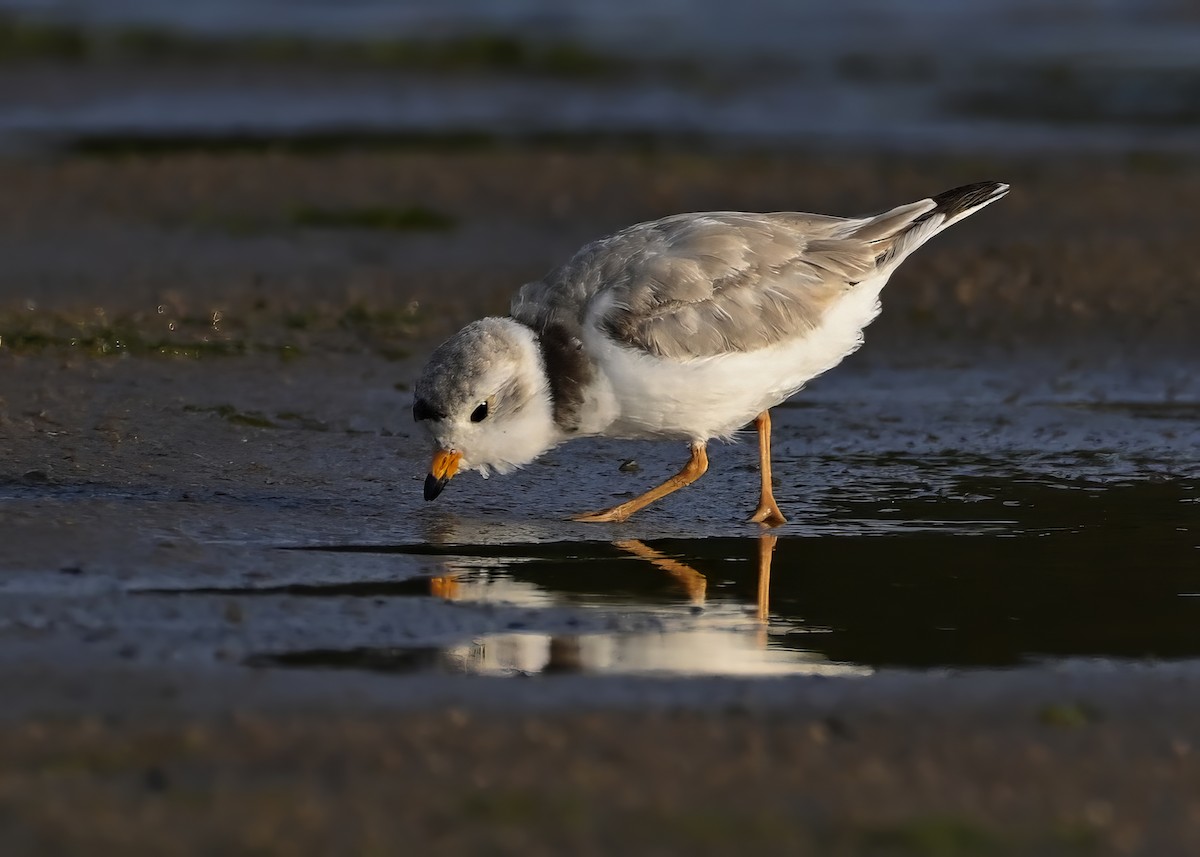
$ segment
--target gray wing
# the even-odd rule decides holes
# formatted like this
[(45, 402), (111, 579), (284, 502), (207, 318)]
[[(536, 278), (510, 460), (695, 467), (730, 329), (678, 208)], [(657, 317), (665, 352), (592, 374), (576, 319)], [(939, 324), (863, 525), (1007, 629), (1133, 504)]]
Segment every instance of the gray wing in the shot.
[(854, 284), (871, 274), (895, 237), (935, 205), (929, 199), (870, 218), (848, 219), (796, 213), (754, 214), (727, 212), (681, 215), (635, 226), (582, 248), (572, 260), (540, 281), (524, 286), (513, 302), (512, 316), (539, 329), (561, 328), (577, 336), (590, 308), (597, 306), (599, 327), (620, 344), (672, 359), (688, 359), (763, 348), (814, 331), (830, 307)]

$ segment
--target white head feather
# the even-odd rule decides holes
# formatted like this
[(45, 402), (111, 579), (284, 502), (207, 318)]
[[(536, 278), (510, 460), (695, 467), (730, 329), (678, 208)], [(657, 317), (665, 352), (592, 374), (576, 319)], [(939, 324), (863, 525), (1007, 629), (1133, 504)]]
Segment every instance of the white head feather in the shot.
[(460, 469), (476, 470), (486, 477), (492, 469), (503, 474), (529, 463), (564, 439), (553, 418), (553, 404), (541, 350), (532, 329), (509, 318), (484, 318), (467, 326), (434, 350), (415, 387), (414, 414), (439, 448), (461, 454)]

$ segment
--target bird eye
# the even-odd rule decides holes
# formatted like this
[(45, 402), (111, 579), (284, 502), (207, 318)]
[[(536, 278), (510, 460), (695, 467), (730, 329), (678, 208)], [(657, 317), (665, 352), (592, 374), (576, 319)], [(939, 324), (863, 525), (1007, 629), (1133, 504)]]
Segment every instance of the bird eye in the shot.
[(488, 415), (488, 403), (485, 401), (479, 404), (470, 415), (470, 420), (477, 423), (483, 421)]

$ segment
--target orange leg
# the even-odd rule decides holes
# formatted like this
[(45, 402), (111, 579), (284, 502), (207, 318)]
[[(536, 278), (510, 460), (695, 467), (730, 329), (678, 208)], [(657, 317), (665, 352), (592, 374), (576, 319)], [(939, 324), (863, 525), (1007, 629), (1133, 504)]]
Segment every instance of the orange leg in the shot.
[(771, 450), (770, 441), (771, 423), (768, 410), (764, 410), (755, 420), (759, 441), (761, 487), (759, 504), (749, 521), (773, 527), (787, 522), (779, 509), (773, 496), (771, 468)]
[(635, 498), (605, 510), (573, 516), (573, 520), (585, 522), (623, 522), (636, 512), (667, 495), (694, 482), (707, 471), (708, 465), (705, 442), (693, 442), (690, 446), (691, 456), (689, 460), (679, 472), (655, 488)]

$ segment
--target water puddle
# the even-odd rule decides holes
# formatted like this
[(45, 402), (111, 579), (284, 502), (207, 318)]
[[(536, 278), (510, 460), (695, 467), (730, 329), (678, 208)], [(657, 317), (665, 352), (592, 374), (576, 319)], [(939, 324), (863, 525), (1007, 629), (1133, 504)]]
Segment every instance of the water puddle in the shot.
[(990, 668), (1073, 659), (1192, 659), (1200, 656), (1200, 520), (1196, 515), (1197, 485), (1191, 480), (1150, 480), (1109, 486), (1013, 483), (988, 492), (876, 503), (875, 517), (944, 522), (938, 526), (876, 530), (874, 535), (751, 536), (494, 545), (330, 545), (315, 550), (343, 554), (414, 554), (437, 558), (440, 574), (397, 582), (321, 583), (220, 591), (245, 597), (273, 594), (311, 598), (432, 599), (478, 615), (482, 632), (402, 645), (304, 648), (253, 654), (246, 663), (259, 668), (348, 669), (387, 673), (432, 672), (505, 676), (572, 673), (765, 675), (806, 674), (865, 675), (883, 668)]

